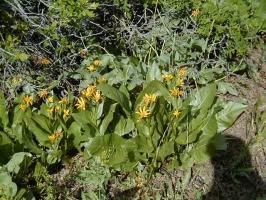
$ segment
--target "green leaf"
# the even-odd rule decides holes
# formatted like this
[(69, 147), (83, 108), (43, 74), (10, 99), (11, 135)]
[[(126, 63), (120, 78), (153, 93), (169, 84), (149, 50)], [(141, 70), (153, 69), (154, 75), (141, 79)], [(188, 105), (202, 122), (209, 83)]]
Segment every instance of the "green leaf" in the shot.
[(158, 64), (154, 62), (153, 62), (151, 66), (149, 66), (149, 68), (147, 69), (149, 69), (146, 76), (146, 81), (149, 82), (155, 80), (159, 80), (163, 79), (161, 77), (161, 72)]
[[(39, 126), (39, 128), (43, 130), (48, 133), (50, 133), (51, 129), (51, 124), (49, 120), (46, 116), (37, 114), (35, 114), (37, 113), (33, 114), (32, 118), (31, 118), (34, 123)], [(30, 125), (29, 123), (28, 125)]]
[(95, 116), (92, 111), (84, 110), (83, 110), (76, 113), (72, 113), (72, 115), (75, 120), (84, 130), (90, 134), (91, 134), (91, 137), (94, 137), (96, 133), (100, 132), (99, 131), (96, 122)]
[(17, 186), (13, 181), (12, 183), (12, 179), (10, 175), (8, 174), (10, 173), (4, 172), (0, 172), (0, 191), (4, 193), (3, 194), (10, 198), (15, 196), (17, 192)]
[(83, 133), (82, 129), (81, 131), (81, 126), (82, 125), (78, 124), (75, 120), (70, 126), (68, 130), (67, 131), (68, 137), (69, 135), (69, 140), (72, 140), (75, 147), (77, 149), (80, 151), (81, 151), (80, 143), (81, 144), (83, 142), (88, 140), (91, 136), (91, 135), (86, 132)]
[(199, 78), (198, 82), (199, 84), (203, 84), (205, 85), (210, 82), (214, 80), (215, 73), (216, 69), (212, 69), (206, 68), (201, 70), (200, 70), (199, 74)]
[(161, 161), (164, 161), (165, 158), (173, 153), (174, 153), (174, 141), (168, 141), (170, 142), (165, 142), (161, 145), (163, 146), (157, 147), (159, 148), (158, 157), (158, 159), (159, 157)]
[(150, 140), (150, 138), (149, 140), (146, 136), (145, 138), (145, 135), (139, 135), (134, 138), (133, 139), (134, 142), (137, 146), (137, 148), (136, 148), (138, 152), (145, 153), (150, 153), (154, 150), (153, 145)]
[(222, 93), (223, 94), (229, 93), (229, 94), (237, 96), (238, 95), (238, 91), (236, 90), (232, 84), (223, 82), (218, 82), (218, 92)]
[(22, 141), (25, 147), (25, 148), (29, 149), (30, 152), (37, 154), (41, 154), (43, 152), (41, 148), (36, 144), (36, 142), (33, 137), (33, 134), (27, 130), (27, 129), (23, 127), (22, 130)]
[(202, 130), (202, 133), (198, 141), (193, 147), (193, 148), (189, 153), (194, 162), (202, 162), (211, 159), (217, 149), (221, 150), (226, 148), (226, 144), (225, 139), (221, 135), (217, 135), (218, 127), (217, 121), (215, 117), (215, 114), (213, 114), (209, 116), (208, 121), (205, 125)]
[[(35, 114), (36, 118), (29, 119), (25, 119), (27, 125), (29, 130), (33, 133), (40, 144), (44, 146), (51, 146), (47, 143), (48, 141), (48, 137), (51, 133), (51, 132), (48, 128), (48, 127), (44, 120), (43, 122), (41, 119), (46, 119), (42, 117), (40, 119), (39, 117), (41, 116), (36, 115)], [(38, 123), (40, 122), (41, 124)], [(46, 121), (47, 123), (47, 120)]]
[(134, 121), (131, 119), (130, 118), (126, 119), (122, 116), (121, 117), (120, 115), (119, 120), (115, 127), (114, 133), (118, 134), (118, 135), (122, 136), (129, 133), (133, 130), (135, 126), (134, 125)]
[(214, 101), (216, 94), (217, 88), (215, 83), (212, 83), (200, 89), (194, 94), (194, 98), (192, 100), (190, 104), (191, 105), (193, 106), (193, 110), (197, 109), (202, 110), (202, 109), (207, 110), (211, 107)]
[(136, 145), (131, 140), (127, 140), (115, 134), (107, 134), (103, 136), (98, 136), (92, 139), (92, 140), (87, 150), (93, 155), (101, 156), (100, 157), (103, 162), (107, 163), (111, 166), (116, 167), (120, 167), (121, 164), (129, 162), (130, 158), (129, 157), (129, 152), (134, 152), (132, 151), (136, 149)]
[(1, 154), (0, 159), (0, 165), (3, 164), (5, 164), (10, 158), (13, 155), (14, 151), (14, 144), (8, 136), (4, 132), (0, 131), (0, 156)]
[(21, 62), (28, 60), (29, 56), (28, 54), (21, 52), (15, 54), (15, 59), (18, 60), (23, 61)]
[(62, 150), (52, 150), (54, 151), (50, 151), (46, 159), (47, 159), (47, 163), (49, 164), (53, 164), (60, 161), (61, 158), (63, 154)]
[(205, 110), (201, 110), (201, 112), (194, 118), (192, 118), (188, 125), (189, 125), (187, 130), (187, 127), (183, 132), (179, 133), (177, 139), (176, 137), (176, 141), (177, 143), (182, 145), (189, 144), (196, 141), (200, 132), (204, 126), (207, 122), (208, 118), (207, 117), (207, 111)]
[(130, 115), (131, 112), (129, 100), (125, 94), (121, 92), (117, 89), (107, 84), (103, 83), (101, 85), (100, 83), (97, 87), (105, 96), (117, 102), (123, 109), (127, 115)]
[(111, 105), (110, 109), (109, 109), (108, 113), (102, 121), (100, 128), (100, 134), (103, 135), (104, 135), (109, 125), (113, 119), (114, 114), (117, 104), (116, 102), (115, 104)]
[[(15, 153), (12, 157), (10, 161), (6, 164), (7, 170), (11, 173), (19, 174), (18, 173), (21, 167), (21, 164), (25, 161), (26, 157), (32, 158), (31, 157), (33, 156), (29, 153), (23, 152), (18, 152), (20, 153)], [(29, 162), (24, 162), (28, 165), (31, 163)]]
[(6, 106), (7, 106), (5, 98), (3, 93), (0, 90), (0, 114), (1, 112), (0, 117), (0, 129), (1, 127), (1, 123), (5, 128), (8, 125), (9, 121), (8, 114), (8, 110), (7, 112)]
[(205, 125), (203, 126), (202, 130), (202, 134), (200, 138), (200, 142), (204, 140), (209, 140), (215, 136), (217, 132), (218, 128), (217, 121), (214, 114), (213, 114), (209, 116), (207, 121)]
[(216, 115), (217, 120), (218, 124), (218, 132), (221, 132), (228, 128), (233, 124), (240, 114), (244, 111), (247, 106), (247, 105), (242, 104), (233, 102), (229, 102), (227, 103), (226, 103), (222, 111), (218, 112)]

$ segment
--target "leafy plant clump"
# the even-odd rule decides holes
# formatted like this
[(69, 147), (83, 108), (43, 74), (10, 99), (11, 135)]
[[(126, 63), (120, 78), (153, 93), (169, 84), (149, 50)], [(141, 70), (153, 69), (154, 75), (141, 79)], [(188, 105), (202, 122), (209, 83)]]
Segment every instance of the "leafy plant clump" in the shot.
[[(250, 67), (248, 60), (249, 53), (263, 48), (266, 27), (264, 9), (266, 5), (263, 1), (226, 0), (222, 1), (166, 0), (114, 1), (64, 0), (6, 0), (0, 3), (0, 185), (0, 199), (61, 199), (66, 196), (75, 199), (106, 199), (115, 198), (119, 192), (114, 189), (116, 183), (124, 190), (141, 196), (141, 188), (147, 187), (153, 178), (164, 169), (189, 169), (198, 163), (209, 160), (216, 151), (227, 148), (223, 132), (230, 127), (245, 109), (248, 105), (235, 101), (225, 101), (219, 96), (229, 94), (235, 96), (240, 95), (232, 84), (225, 81), (227, 77), (245, 73), (251, 75), (259, 70), (263, 66)], [(265, 114), (261, 97), (255, 106), (254, 119), (258, 142), (265, 138)]]
[[(11, 198), (19, 194), (17, 188), (23, 187), (26, 193), (29, 188), (29, 181), (36, 178), (28, 169), (43, 166), (45, 167), (63, 162), (68, 159), (73, 151), (77, 151), (88, 159), (99, 158), (102, 164), (118, 171), (135, 171), (141, 168), (140, 172), (146, 172), (151, 175), (164, 165), (170, 168), (185, 168), (190, 167), (195, 163), (209, 159), (215, 150), (224, 148), (225, 142), (223, 138), (219, 133), (229, 127), (244, 109), (245, 105), (232, 102), (222, 102), (216, 98), (217, 86), (214, 82), (204, 87), (194, 89), (187, 83), (188, 77), (187, 68), (182, 67), (175, 73), (167, 73), (160, 75), (162, 81), (156, 80), (145, 81), (141, 90), (132, 95), (124, 84), (117, 84), (113, 86), (105, 82), (88, 84), (77, 96), (69, 95), (59, 98), (48, 91), (42, 90), (36, 95), (23, 94), (17, 97), (14, 105), (8, 108), (3, 95), (1, 97), (1, 146), (1, 151), (5, 157), (1, 157), (1, 161), (5, 175), (10, 179), (8, 194)], [(93, 65), (97, 67), (102, 65), (102, 60), (94, 60)], [(11, 180), (22, 180), (17, 185)], [(4, 181), (1, 187), (6, 187)]]

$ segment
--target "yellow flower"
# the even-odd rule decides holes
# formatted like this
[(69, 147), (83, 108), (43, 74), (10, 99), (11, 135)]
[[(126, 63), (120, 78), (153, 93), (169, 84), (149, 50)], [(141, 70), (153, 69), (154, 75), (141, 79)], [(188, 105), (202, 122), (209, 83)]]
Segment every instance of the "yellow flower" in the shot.
[(173, 95), (174, 96), (179, 97), (183, 95), (183, 91), (179, 90), (178, 88), (174, 87), (173, 89), (169, 90), (172, 96)]
[(59, 103), (64, 104), (68, 104), (68, 98), (67, 97), (63, 97), (59, 102)]
[(58, 139), (63, 135), (63, 133), (59, 131), (56, 132), (51, 135), (47, 137), (49, 138), (48, 139), (52, 142), (54, 142)]
[(55, 113), (56, 112), (60, 111), (60, 106), (55, 106), (54, 109)]
[(141, 107), (143, 108), (139, 107), (139, 108), (137, 112), (136, 112), (139, 116), (140, 119), (142, 119), (146, 118), (151, 114), (149, 110), (145, 108), (147, 107), (145, 106)]
[(33, 104), (33, 97), (31, 96), (27, 96), (29, 95), (25, 96), (23, 99), (23, 101), (27, 106), (28, 104), (28, 106)]
[(28, 105), (22, 104), (20, 104), (19, 107), (19, 109), (23, 111), (26, 110), (27, 106)]
[(48, 138), (50, 141), (51, 142), (55, 142), (57, 138), (56, 137), (53, 133), (52, 135), (48, 136)]
[(97, 90), (93, 97), (94, 100), (98, 103), (102, 98), (101, 94), (99, 90)]
[(51, 96), (47, 98), (47, 100), (49, 103), (53, 103), (54, 101), (53, 96)]
[(52, 115), (54, 111), (54, 107), (50, 107), (52, 108), (48, 108), (47, 111), (48, 113)]
[(85, 110), (86, 106), (86, 104), (85, 100), (81, 97), (80, 99), (79, 97), (76, 105), (76, 107), (79, 109)]
[(47, 90), (43, 90), (38, 93), (38, 94), (41, 98), (45, 98), (48, 97), (48, 91)]
[(52, 113), (56, 112), (60, 111), (60, 106), (54, 106), (47, 109), (47, 110), (49, 114), (54, 114)]
[(65, 109), (64, 108), (63, 113), (64, 111), (63, 118), (67, 118), (70, 114), (70, 110), (69, 109)]
[(101, 61), (99, 60), (95, 60), (93, 63), (93, 65), (98, 66), (100, 66), (101, 65)]
[(200, 13), (199, 9), (195, 9), (197, 10), (193, 10), (191, 16), (196, 17), (197, 17)]
[(91, 98), (95, 95), (96, 91), (96, 86), (94, 85), (90, 85), (85, 89), (86, 90), (82, 92), (83, 95), (88, 98)]
[(143, 98), (144, 102), (144, 103), (147, 107), (148, 105), (153, 103), (156, 102), (156, 98), (157, 98), (156, 94), (145, 94)]
[(173, 113), (173, 114), (175, 117), (179, 117), (181, 113), (179, 110), (175, 110)]
[(164, 80), (169, 81), (171, 81), (173, 79), (173, 75), (171, 74), (165, 74), (162, 76)]
[(177, 82), (177, 86), (180, 87), (184, 85), (184, 80), (180, 79), (178, 79)]
[(186, 67), (182, 67), (178, 72), (178, 77), (181, 78), (185, 77), (187, 74), (187, 68)]
[(93, 72), (97, 70), (96, 66), (94, 65), (90, 65), (86, 68), (91, 72)]
[(44, 58), (39, 58), (39, 61), (38, 59), (37, 63), (42, 65), (46, 65), (50, 64), (50, 62), (48, 58), (42, 57)]

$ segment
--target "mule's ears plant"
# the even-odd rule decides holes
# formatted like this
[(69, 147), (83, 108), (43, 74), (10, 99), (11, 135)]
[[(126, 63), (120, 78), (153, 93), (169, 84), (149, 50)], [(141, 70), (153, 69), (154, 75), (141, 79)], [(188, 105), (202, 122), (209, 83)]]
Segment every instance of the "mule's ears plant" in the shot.
[[(217, 87), (215, 83), (209, 85), (191, 93), (185, 98), (179, 98), (169, 92), (167, 88), (164, 84), (158, 81), (153, 81), (148, 83), (142, 92), (136, 98), (127, 96), (122, 92), (115, 88), (107, 84), (102, 84), (97, 87), (101, 92), (114, 102), (117, 108), (116, 102), (125, 114), (112, 113), (108, 127), (107, 132), (102, 132), (101, 135), (97, 134), (89, 142), (86, 152), (92, 155), (99, 156), (103, 162), (117, 169), (130, 170), (140, 164), (145, 164), (148, 168), (155, 169), (161, 166), (159, 165), (167, 160), (170, 167), (191, 167), (193, 163), (203, 161), (210, 158), (215, 149), (224, 147), (224, 141), (219, 133), (230, 126), (246, 106), (236, 103), (230, 102), (225, 104), (225, 110), (223, 110), (222, 103), (216, 100), (216, 95)], [(122, 135), (118, 135), (118, 127), (127, 132)], [(110, 116), (108, 112), (105, 117)], [(129, 129), (124, 128), (129, 126)]]
[[(178, 83), (172, 78), (172, 83), (155, 80), (146, 83), (143, 89), (135, 95), (130, 95), (127, 88), (120, 85), (119, 89), (106, 83), (101, 83), (97, 85), (90, 85), (82, 92), (77, 100), (73, 101), (68, 98), (52, 98), (48, 101), (49, 95), (44, 99), (40, 99), (41, 105), (36, 104), (30, 95), (21, 95), (14, 107), (8, 108), (3, 93), (0, 97), (0, 110), (2, 114), (0, 118), (0, 153), (5, 156), (0, 161), (8, 170), (19, 174), (20, 164), (23, 160), (35, 154), (43, 163), (50, 164), (58, 163), (66, 157), (68, 152), (75, 148), (89, 157), (99, 157), (103, 164), (118, 170), (129, 171), (135, 170), (140, 166), (144, 166), (144, 170), (151, 172), (160, 168), (163, 164), (170, 168), (184, 168), (191, 167), (194, 163), (201, 162), (211, 157), (215, 150), (224, 148), (226, 144), (220, 132), (231, 126), (238, 116), (242, 113), (246, 106), (236, 102), (222, 102), (216, 98), (217, 88), (216, 83), (211, 83), (199, 89), (187, 90), (183, 84), (175, 86), (183, 91), (183, 95), (176, 95), (171, 92), (171, 88)], [(9, 178), (8, 172), (4, 172), (3, 176), (7, 178), (12, 195), (16, 193), (16, 187)], [(24, 111), (20, 107), (21, 103), (27, 107)], [(46, 109), (53, 109), (52, 115)], [(181, 75), (179, 70), (179, 79)], [(24, 153), (26, 151), (31, 153)]]

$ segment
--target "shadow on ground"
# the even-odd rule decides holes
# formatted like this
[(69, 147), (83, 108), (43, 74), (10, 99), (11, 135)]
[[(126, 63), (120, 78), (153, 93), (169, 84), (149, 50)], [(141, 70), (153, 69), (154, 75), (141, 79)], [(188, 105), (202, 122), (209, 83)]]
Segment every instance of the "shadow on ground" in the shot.
[(212, 160), (212, 164), (214, 168), (214, 175), (213, 184), (208, 193), (202, 197), (203, 200), (262, 200), (266, 200), (266, 184), (258, 174), (257, 170), (252, 166), (251, 161), (250, 153), (247, 147), (242, 140), (233, 136), (227, 138), (228, 143), (228, 147), (226, 151), (222, 151), (217, 153)]

